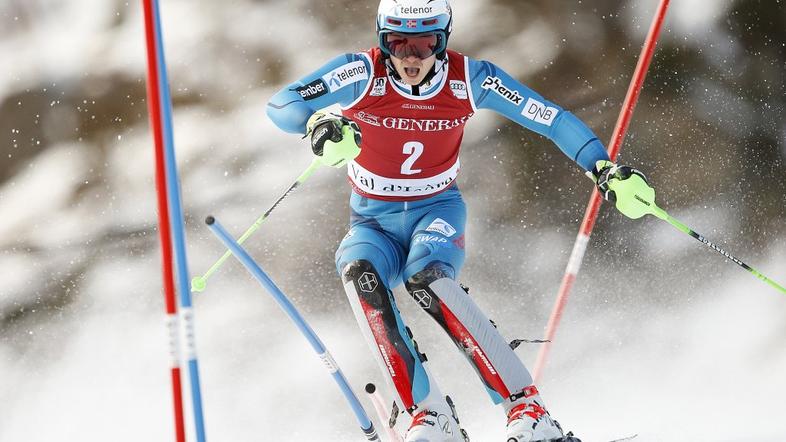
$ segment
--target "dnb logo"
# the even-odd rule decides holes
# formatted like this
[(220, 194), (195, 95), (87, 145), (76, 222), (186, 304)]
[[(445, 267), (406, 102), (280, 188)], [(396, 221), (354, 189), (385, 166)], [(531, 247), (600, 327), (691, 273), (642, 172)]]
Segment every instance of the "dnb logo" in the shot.
[(366, 293), (373, 292), (377, 288), (378, 282), (376, 277), (373, 273), (365, 272), (360, 277), (358, 280), (358, 284), (360, 288), (363, 292), (368, 292)]
[(547, 106), (543, 103), (537, 100), (530, 98), (525, 105), (521, 113), (525, 117), (539, 123), (549, 126), (551, 126), (556, 116), (559, 112), (557, 108)]

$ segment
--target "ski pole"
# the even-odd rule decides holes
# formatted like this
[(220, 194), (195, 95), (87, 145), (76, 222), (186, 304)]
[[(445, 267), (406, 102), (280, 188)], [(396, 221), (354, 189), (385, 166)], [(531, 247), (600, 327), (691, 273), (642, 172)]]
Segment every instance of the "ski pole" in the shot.
[(206, 223), (212, 231), (258, 281), (275, 299), (279, 305), (295, 324), (309, 342), (337, 383), (353, 411), (368, 441), (380, 441), (379, 437), (365, 410), (342, 372), (329, 352), (316, 334), (291, 302), (253, 259), (212, 216), (206, 217)]
[[(650, 214), (667, 222), (677, 229), (689, 235), (743, 268), (759, 279), (771, 286), (786, 296), (786, 288), (785, 288), (745, 263), (724, 250), (676, 219), (672, 217), (652, 201)], [(647, 204), (643, 200), (642, 204)]]
[(631, 193), (624, 198), (617, 197), (616, 206), (618, 210), (630, 218), (637, 219), (647, 214), (652, 215), (667, 222), (677, 229), (691, 236), (740, 266), (758, 278), (774, 288), (783, 294), (786, 294), (786, 289), (761, 273), (716, 245), (681, 222), (670, 216), (667, 212), (656, 205), (655, 200), (655, 191), (640, 175), (632, 175), (627, 179), (639, 180), (638, 190)]
[[(243, 244), (262, 224), (276, 207), (293, 191), (302, 184), (318, 169), (321, 163), (316, 156), (309, 166), (283, 194), (276, 200), (272, 206), (249, 227), (242, 236), (237, 239), (238, 244)], [(232, 253), (228, 250), (201, 276), (194, 277), (191, 282), (191, 292), (202, 292), (206, 287), (207, 281), (210, 276), (218, 270)]]

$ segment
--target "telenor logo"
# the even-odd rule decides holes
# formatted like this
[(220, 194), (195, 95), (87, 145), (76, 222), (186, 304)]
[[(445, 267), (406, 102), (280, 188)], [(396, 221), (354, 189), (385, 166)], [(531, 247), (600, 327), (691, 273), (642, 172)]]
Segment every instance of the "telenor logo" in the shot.
[(512, 90), (506, 87), (498, 77), (487, 76), (481, 86), (484, 89), (488, 89), (492, 90), (510, 102), (517, 106), (521, 104), (523, 100), (523, 96), (520, 95), (518, 91)]
[(357, 61), (352, 63), (347, 64), (328, 73), (322, 77), (322, 80), (328, 84), (330, 92), (334, 92), (339, 89), (349, 84), (363, 80), (368, 78), (368, 73), (365, 65), (363, 61)]
[(432, 12), (433, 11), (433, 7), (409, 7), (403, 6), (400, 10), (402, 14), (428, 14)]

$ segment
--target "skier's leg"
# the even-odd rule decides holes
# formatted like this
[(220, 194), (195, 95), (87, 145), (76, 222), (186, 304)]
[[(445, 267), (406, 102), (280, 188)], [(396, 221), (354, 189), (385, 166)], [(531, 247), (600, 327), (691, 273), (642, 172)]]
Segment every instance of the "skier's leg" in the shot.
[(545, 409), (529, 372), (494, 325), (455, 280), (464, 260), (464, 213), (456, 207), (446, 207), (432, 211), (420, 221), (414, 233), (407, 263), (403, 275), (408, 292), (430, 316), (438, 322), (469, 361), (481, 379), (495, 404), (501, 404), (509, 418), (509, 440), (547, 440), (563, 437), (558, 425), (552, 421)]
[(404, 275), (406, 289), (425, 311), (442, 326), (456, 345), (469, 360), (481, 379), (495, 404), (501, 404), (508, 398), (532, 384), (532, 378), (523, 364), (494, 326), (461, 286), (455, 280), (464, 260), (464, 207), (448, 206), (432, 210), (417, 225), (413, 236)]
[(385, 234), (373, 228), (355, 225), (343, 240), (336, 254), (336, 261), (348, 298), (360, 327), (382, 370), (388, 374), (401, 403), (410, 414), (427, 404), (444, 399), (425, 365), (425, 355), (420, 353), (410, 331), (404, 324), (389, 287), (400, 277), (400, 265), (403, 261), (403, 250)]

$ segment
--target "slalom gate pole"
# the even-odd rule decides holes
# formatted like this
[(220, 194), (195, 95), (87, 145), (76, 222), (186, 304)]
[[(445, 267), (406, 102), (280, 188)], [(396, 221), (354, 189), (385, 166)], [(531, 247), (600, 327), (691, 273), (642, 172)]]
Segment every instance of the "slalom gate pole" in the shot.
[[(601, 202), (601, 196), (595, 188), (591, 196), (564, 275), (550, 316), (546, 328), (545, 338), (546, 342), (540, 349), (534, 366), (533, 377), (536, 383), (540, 381), (544, 367), (572, 287), (581, 265), (598, 213)], [(611, 139), (609, 150), (609, 155), (612, 161), (616, 159), (628, 129), (645, 78), (653, 56), (670, 0), (661, 0), (651, 25), (640, 55), (637, 65)]]
[(168, 329), (171, 363), (170, 375), (171, 379), (174, 413), (175, 441), (180, 442), (185, 442), (185, 431), (180, 363), (179, 332), (179, 323), (177, 315), (177, 302), (175, 292), (169, 212), (167, 203), (165, 162), (158, 73), (157, 68), (155, 35), (153, 27), (153, 13), (150, 1), (143, 1), (145, 23), (147, 54), (147, 94), (149, 118), (154, 140), (155, 150), (155, 170), (158, 211), (159, 234), (162, 250), (162, 268), (167, 330)]
[[(309, 166), (296, 180), (273, 204), (265, 213), (261, 216), (238, 238), (237, 243), (242, 245), (262, 224), (279, 204), (292, 192), (301, 185), (320, 167), (321, 163), (318, 158), (315, 157)], [(228, 250), (201, 276), (194, 277), (191, 282), (191, 290), (194, 292), (202, 292), (206, 287), (208, 278), (219, 269), (232, 253)]]
[(152, 29), (155, 52), (156, 69), (158, 74), (159, 104), (163, 129), (164, 151), (164, 161), (166, 168), (166, 184), (170, 214), (172, 218), (171, 226), (177, 269), (177, 285), (180, 295), (180, 319), (184, 328), (185, 342), (185, 357), (188, 363), (193, 416), (197, 441), (202, 442), (206, 441), (198, 364), (196, 350), (194, 327), (194, 318), (189, 287), (189, 280), (185, 241), (183, 215), (178, 174), (174, 149), (174, 141), (172, 119), (172, 103), (164, 53), (159, 4), (158, 0), (142, 0), (151, 12), (147, 27)]
[(383, 398), (375, 384), (369, 382), (364, 389), (369, 396), (376, 413), (390, 442), (403, 442), (402, 436), (393, 428), (394, 418), (393, 416), (389, 416), (386, 410)]
[(367, 440), (372, 441), (380, 441), (379, 437), (365, 410), (340, 369), (333, 358), (319, 338), (292, 303), (253, 259), (212, 216), (206, 218), (206, 223), (212, 231), (258, 281), (274, 298), (279, 305), (295, 324), (311, 345), (340, 388), (353, 411)]
[(658, 218), (667, 222), (677, 229), (689, 235), (722, 255), (746, 270), (781, 293), (786, 295), (786, 288), (785, 288), (740, 260), (730, 254), (704, 237), (671, 216), (662, 209), (655, 205), (654, 200), (649, 206), (651, 210), (650, 213)]

